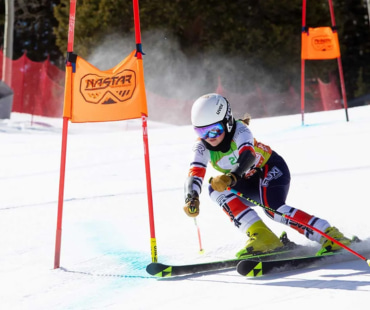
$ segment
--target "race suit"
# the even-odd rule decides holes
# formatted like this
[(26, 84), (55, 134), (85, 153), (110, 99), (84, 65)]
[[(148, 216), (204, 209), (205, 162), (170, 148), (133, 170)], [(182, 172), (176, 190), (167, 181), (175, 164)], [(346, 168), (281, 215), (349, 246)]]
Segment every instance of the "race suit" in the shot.
[[(240, 155), (244, 152), (252, 152), (255, 156), (254, 164), (250, 168), (241, 178), (233, 188), (247, 197), (271, 209), (290, 216), (298, 220), (313, 226), (323, 231), (330, 226), (328, 222), (317, 217), (308, 214), (298, 209), (286, 205), (286, 200), (289, 189), (291, 179), (289, 169), (284, 159), (268, 146), (261, 143), (254, 139), (252, 133), (247, 125), (240, 121), (236, 121), (236, 125), (235, 132), (231, 141), (229, 150), (225, 152), (208, 150), (203, 140), (198, 139), (193, 148), (193, 159), (191, 163), (188, 175), (192, 180), (192, 188), (199, 196), (200, 194), (208, 163), (209, 163), (218, 171), (225, 174), (230, 172), (235, 166)], [(214, 191), (209, 184), (209, 194), (212, 200), (218, 204), (229, 217), (236, 227), (245, 233), (251, 225), (261, 219), (253, 208), (254, 204), (240, 197), (228, 190), (221, 192)], [(321, 237), (318, 233), (289, 221), (285, 218), (265, 209), (267, 215), (276, 221), (283, 223), (292, 227), (310, 239), (319, 242)]]

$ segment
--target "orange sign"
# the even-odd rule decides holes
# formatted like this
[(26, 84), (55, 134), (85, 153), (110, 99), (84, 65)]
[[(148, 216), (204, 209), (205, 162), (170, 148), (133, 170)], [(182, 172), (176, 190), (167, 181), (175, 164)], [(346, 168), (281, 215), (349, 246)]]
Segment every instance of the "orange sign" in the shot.
[(77, 56), (75, 72), (72, 72), (72, 67), (68, 66), (66, 72), (65, 102), (64, 107), (64, 116), (70, 118), (71, 122), (100, 122), (140, 118), (143, 112), (147, 116), (147, 109), (142, 60), (135, 57), (135, 50), (129, 56), (111, 70), (101, 71), (83, 59)]
[(328, 59), (334, 59), (340, 57), (340, 52), (338, 36), (337, 32), (332, 31), (331, 27), (319, 27), (317, 28), (309, 28), (307, 32), (303, 32), (302, 34), (301, 55), (301, 59), (309, 59), (313, 60)]

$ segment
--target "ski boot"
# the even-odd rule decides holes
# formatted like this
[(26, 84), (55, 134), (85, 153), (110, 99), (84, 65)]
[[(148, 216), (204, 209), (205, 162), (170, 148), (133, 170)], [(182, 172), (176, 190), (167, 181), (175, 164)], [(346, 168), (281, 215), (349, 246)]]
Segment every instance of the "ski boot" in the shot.
[[(351, 239), (350, 239), (346, 237), (335, 227), (330, 227), (325, 230), (326, 234), (338, 241), (346, 246), (348, 246), (352, 244), (353, 243), (360, 242), (359, 238), (355, 237)], [(320, 241), (321, 245), (322, 243), (322, 248), (315, 254), (317, 255), (323, 255), (341, 250), (343, 249), (341, 246), (323, 236)]]
[(239, 251), (236, 255), (237, 258), (243, 258), (243, 256), (248, 256), (254, 254), (258, 254), (272, 252), (277, 250), (280, 248), (285, 247), (283, 243), (261, 220), (259, 220), (250, 226), (247, 232), (249, 239), (246, 244), (245, 248)]

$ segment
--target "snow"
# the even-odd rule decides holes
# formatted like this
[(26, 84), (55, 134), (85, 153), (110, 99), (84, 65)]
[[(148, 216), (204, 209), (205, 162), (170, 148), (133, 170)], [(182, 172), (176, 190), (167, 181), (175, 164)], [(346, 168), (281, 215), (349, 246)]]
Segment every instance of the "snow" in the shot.
[[(62, 120), (37, 117), (13, 113), (10, 120), (0, 120), (0, 286), (0, 309), (204, 309), (286, 309), (294, 307), (305, 309), (334, 307), (338, 309), (359, 308), (366, 307), (370, 290), (370, 270), (365, 261), (356, 258), (352, 261), (299, 272), (291, 272), (255, 279), (242, 278), (233, 270), (167, 279), (156, 279), (146, 273), (145, 268), (151, 261), (149, 224), (141, 120), (93, 124), (69, 124), (61, 261), (61, 268), (54, 269), (54, 256), (61, 145)], [(349, 122), (345, 121), (344, 110), (306, 114), (303, 127), (300, 115), (294, 115), (252, 120), (251, 129), (258, 140), (269, 145), (286, 159), (291, 169), (292, 183), (287, 203), (326, 219), (349, 236), (356, 235), (365, 241), (355, 249), (361, 253), (369, 252), (369, 229), (368, 176), (370, 172), (369, 140), (370, 136), (370, 106), (349, 109)], [(177, 264), (200, 262), (232, 257), (244, 244), (246, 237), (235, 229), (221, 210), (209, 200), (206, 186), (201, 196), (201, 213), (197, 220), (199, 226), (204, 253), (200, 255), (197, 229), (193, 221), (183, 213), (183, 183), (187, 173), (192, 145), (195, 137), (191, 126), (176, 126), (152, 122), (149, 117), (149, 145), (158, 258), (160, 262)], [(273, 231), (278, 234), (285, 230), (292, 241), (310, 246), (315, 250), (318, 246), (291, 229), (267, 219), (260, 207), (255, 208)], [(206, 178), (216, 173), (210, 167)]]

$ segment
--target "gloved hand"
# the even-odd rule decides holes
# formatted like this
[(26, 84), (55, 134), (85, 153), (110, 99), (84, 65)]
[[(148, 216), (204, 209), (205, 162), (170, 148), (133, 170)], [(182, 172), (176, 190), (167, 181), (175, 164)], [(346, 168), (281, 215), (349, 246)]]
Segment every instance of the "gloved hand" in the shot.
[(191, 197), (189, 194), (188, 198), (186, 198), (185, 202), (186, 202), (185, 206), (183, 208), (186, 214), (190, 217), (195, 217), (199, 215), (199, 207), (200, 203), (198, 197)]
[(235, 185), (237, 181), (237, 177), (232, 173), (227, 173), (229, 174), (220, 175), (210, 179), (211, 187), (215, 190), (219, 192), (225, 191), (227, 187), (230, 187)]

